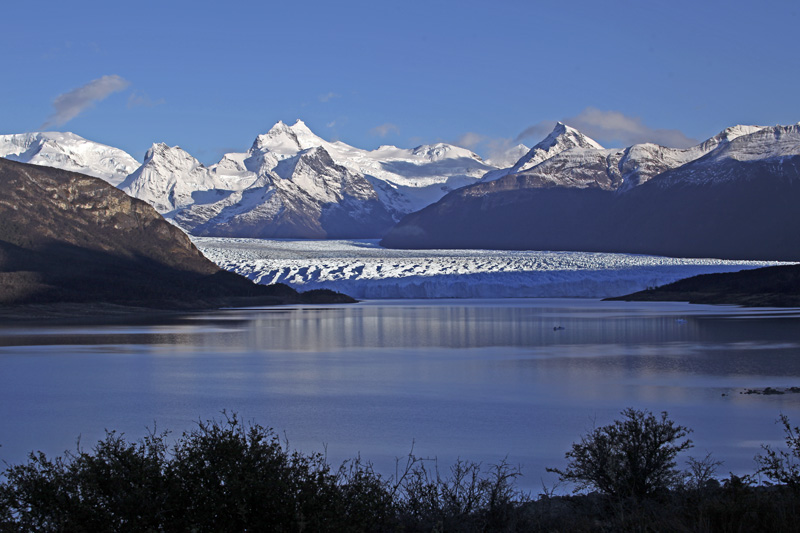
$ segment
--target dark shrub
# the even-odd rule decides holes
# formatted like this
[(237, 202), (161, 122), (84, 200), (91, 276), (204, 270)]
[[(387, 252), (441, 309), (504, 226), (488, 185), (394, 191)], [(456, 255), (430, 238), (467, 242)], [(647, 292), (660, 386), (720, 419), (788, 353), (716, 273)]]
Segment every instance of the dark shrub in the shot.
[(800, 452), (800, 428), (791, 426), (789, 419), (786, 415), (781, 415), (779, 420), (784, 429), (784, 437), (788, 450), (775, 450), (768, 445), (763, 445), (764, 455), (756, 455), (756, 461), (759, 465), (758, 472), (764, 474), (773, 481), (787, 485), (796, 490), (800, 489)]
[(641, 498), (670, 488), (681, 478), (680, 474), (675, 468), (675, 458), (678, 453), (692, 446), (691, 440), (679, 441), (691, 431), (683, 426), (676, 426), (663, 411), (659, 419), (650, 412), (628, 408), (621, 412), (623, 419), (596, 429), (582, 438), (580, 443), (574, 443), (571, 450), (566, 453), (567, 467), (563, 470), (553, 468), (547, 470), (559, 474), (561, 480), (577, 484), (576, 492), (585, 489), (593, 489), (615, 497), (630, 497)]

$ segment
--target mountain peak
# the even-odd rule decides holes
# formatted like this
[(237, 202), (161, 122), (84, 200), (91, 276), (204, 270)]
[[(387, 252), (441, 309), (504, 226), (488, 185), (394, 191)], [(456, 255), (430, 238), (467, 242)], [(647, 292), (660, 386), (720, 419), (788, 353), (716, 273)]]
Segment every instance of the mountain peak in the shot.
[(691, 149), (699, 149), (701, 153), (707, 153), (721, 145), (725, 145), (738, 138), (752, 134), (767, 129), (766, 127), (753, 125), (737, 125), (726, 128), (716, 135), (708, 139), (696, 147)]
[(304, 150), (311, 148), (329, 145), (329, 143), (314, 133), (303, 121), (298, 119), (289, 129), (293, 132), (298, 141), (300, 147)]
[(452, 145), (447, 143), (440, 142), (429, 145), (424, 145), (418, 146), (411, 151), (412, 155), (432, 162), (447, 159), (453, 159), (466, 158), (473, 159), (477, 161), (482, 161), (478, 155), (467, 149)]
[[(152, 159), (155, 157), (162, 155), (172, 149), (166, 143), (160, 142), (156, 142), (158, 143), (153, 143), (146, 153), (144, 158), (146, 162), (147, 161)], [(176, 146), (175, 148), (181, 149)]]
[(257, 136), (250, 150), (253, 153), (268, 151), (283, 156), (289, 156), (295, 154), (302, 149), (296, 134), (291, 128), (281, 121), (278, 121), (268, 132)]
[(736, 126), (729, 127), (723, 130), (717, 137), (730, 141), (742, 136), (752, 134), (766, 128), (764, 126), (750, 125), (734, 125)]
[(557, 122), (550, 134), (537, 144), (512, 167), (509, 173), (517, 173), (525, 171), (562, 152), (574, 148), (579, 148), (600, 150), (604, 149), (601, 145), (586, 135), (562, 122)]
[(182, 161), (187, 162), (192, 167), (203, 165), (179, 146), (170, 147), (167, 143), (160, 142), (158, 143), (153, 143), (146, 153), (144, 159), (145, 165), (152, 162), (171, 161), (171, 162)]
[(301, 119), (297, 119), (294, 124), (290, 127), (291, 130), (296, 132), (313, 133), (308, 127)]
[[(600, 149), (604, 149), (601, 145), (578, 130), (564, 123), (559, 121), (555, 126), (551, 133), (540, 143), (535, 146), (546, 145), (554, 146), (558, 143), (560, 139), (569, 138), (574, 140), (575, 146), (570, 147), (578, 147)], [(567, 141), (568, 145), (571, 142)]]

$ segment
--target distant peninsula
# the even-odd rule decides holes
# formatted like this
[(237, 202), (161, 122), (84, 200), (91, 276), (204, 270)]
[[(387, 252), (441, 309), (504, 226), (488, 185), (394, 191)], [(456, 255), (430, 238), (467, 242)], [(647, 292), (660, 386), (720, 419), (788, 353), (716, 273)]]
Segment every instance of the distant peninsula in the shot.
[(90, 312), (124, 308), (178, 310), (203, 309), (227, 306), (262, 305), (297, 303), (338, 303), (353, 302), (352, 298), (330, 291), (300, 293), (284, 285), (264, 286), (222, 269), (203, 256), (183, 231), (166, 221), (149, 204), (129, 196), (102, 180), (74, 172), (0, 159), (0, 308), (5, 309), (5, 316), (17, 316), (25, 306), (53, 309), (54, 305), (66, 306), (74, 313), (80, 313), (81, 304)]
[(730, 273), (707, 274), (692, 277), (659, 287), (609, 299), (627, 301), (682, 301), (699, 304), (723, 304), (753, 307), (800, 307), (800, 264), (767, 267)]

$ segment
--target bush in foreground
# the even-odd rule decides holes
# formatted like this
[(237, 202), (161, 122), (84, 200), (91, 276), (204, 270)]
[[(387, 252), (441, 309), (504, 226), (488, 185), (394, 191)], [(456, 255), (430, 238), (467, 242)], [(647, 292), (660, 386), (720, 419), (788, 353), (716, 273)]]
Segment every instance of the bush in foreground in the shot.
[(675, 459), (678, 453), (692, 446), (691, 440), (679, 441), (691, 431), (670, 421), (664, 411), (659, 419), (650, 412), (628, 408), (621, 413), (623, 418), (609, 425), (597, 428), (573, 445), (571, 450), (565, 454), (569, 464), (564, 470), (552, 468), (547, 470), (559, 474), (561, 480), (576, 484), (576, 490), (594, 489), (611, 496), (640, 498), (659, 492), (663, 492), (676, 485), (683, 475), (676, 469)]
[(55, 531), (119, 532), (136, 531), (400, 531), (404, 532), (593, 531), (796, 531), (800, 505), (796, 462), (800, 457), (799, 432), (782, 416), (789, 452), (764, 447), (766, 455), (758, 457), (762, 473), (782, 484), (758, 486), (752, 476), (731, 476), (720, 483), (714, 476), (720, 464), (708, 455), (702, 460), (689, 459), (689, 470), (681, 474), (675, 467), (675, 454), (689, 447), (686, 428), (674, 424), (664, 412), (660, 417), (628, 408), (621, 419), (588, 434), (567, 453), (568, 467), (558, 473), (581, 489), (598, 492), (562, 497), (547, 491), (534, 501), (514, 487), (520, 472), (503, 462), (488, 469), (463, 460), (440, 472), (436, 461), (409, 456), (393, 477), (384, 478), (358, 458), (333, 469), (322, 455), (293, 452), (271, 429), (241, 422), (235, 415), (200, 424), (171, 443), (167, 433), (152, 432), (137, 442), (127, 442), (123, 436), (111, 431), (88, 452), (81, 449), (51, 460), (41, 453), (32, 454), (26, 464), (8, 467), (0, 481), (0, 532)]
[(201, 423), (170, 446), (167, 433), (152, 433), (135, 443), (112, 431), (89, 452), (80, 449), (52, 460), (41, 453), (31, 454), (27, 464), (9, 467), (5, 472), (6, 481), (0, 485), (0, 531), (304, 531), (430, 531), (437, 528), (452, 531), (515, 530), (521, 497), (511, 486), (517, 474), (503, 464), (485, 473), (477, 463), (458, 462), (447, 477), (425, 465), (432, 462), (409, 455), (405, 470), (395, 478), (384, 479), (358, 458), (333, 469), (322, 455), (291, 452), (271, 429), (243, 423), (234, 415), (223, 420)]

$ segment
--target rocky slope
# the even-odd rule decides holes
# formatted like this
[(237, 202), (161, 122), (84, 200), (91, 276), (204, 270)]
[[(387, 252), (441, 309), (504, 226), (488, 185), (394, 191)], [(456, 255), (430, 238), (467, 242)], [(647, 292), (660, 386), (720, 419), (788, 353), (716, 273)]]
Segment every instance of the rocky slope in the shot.
[(300, 301), (301, 297), (289, 287), (258, 287), (244, 278), (225, 272), (204, 257), (181, 230), (165, 221), (150, 205), (129, 196), (99, 179), (67, 171), (0, 159), (0, 304), (55, 302), (108, 302), (157, 307), (203, 307), (228, 304), (239, 298), (254, 298), (265, 303)]
[(617, 151), (577, 146), (559, 152), (522, 171), (454, 191), (435, 204), (404, 218), (383, 240), (384, 246), (405, 248), (487, 248), (623, 252), (692, 257), (712, 257), (740, 259), (800, 260), (800, 236), (793, 230), (800, 221), (800, 213), (793, 207), (800, 198), (800, 133), (798, 125), (765, 128), (742, 126), (731, 128), (697, 146), (682, 151), (645, 143)]

